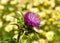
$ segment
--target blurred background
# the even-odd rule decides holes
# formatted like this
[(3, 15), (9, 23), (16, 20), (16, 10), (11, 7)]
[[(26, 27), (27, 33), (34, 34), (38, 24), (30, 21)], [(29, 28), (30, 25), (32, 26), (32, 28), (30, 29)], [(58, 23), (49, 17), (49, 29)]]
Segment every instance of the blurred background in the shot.
[[(60, 43), (60, 0), (0, 0), (0, 43), (19, 43), (17, 42), (18, 38), (18, 34), (21, 34), (22, 38), (23, 37), (22, 41), (20, 38), (21, 42), (22, 43)], [(37, 34), (36, 32), (29, 33), (28, 30), (25, 30), (24, 29), (23, 30), (28, 32), (23, 33), (25, 32), (22, 33), (21, 30), (19, 30), (22, 25), (24, 25), (22, 13), (23, 15), (27, 12), (29, 12), (27, 11), (33, 12), (39, 15), (39, 17), (41, 21), (40, 26), (40, 28)], [(35, 36), (36, 34), (36, 38)], [(26, 27), (23, 27), (24, 28)], [(26, 35), (27, 34), (29, 35)]]

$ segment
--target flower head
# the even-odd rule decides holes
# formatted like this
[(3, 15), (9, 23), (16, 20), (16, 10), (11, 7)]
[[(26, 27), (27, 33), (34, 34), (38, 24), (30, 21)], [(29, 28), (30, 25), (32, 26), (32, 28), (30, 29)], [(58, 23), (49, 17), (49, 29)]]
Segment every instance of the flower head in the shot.
[(14, 21), (14, 17), (10, 16), (12, 15), (7, 15), (6, 17), (6, 21)]
[(45, 39), (39, 39), (39, 43), (47, 43)]
[(50, 31), (46, 33), (46, 37), (48, 41), (52, 41), (54, 36), (54, 32), (52, 31)]
[(7, 4), (9, 0), (1, 0), (1, 4), (6, 5)]
[(4, 9), (4, 6), (2, 5), (0, 5), (0, 11)]
[(12, 31), (13, 29), (12, 25), (9, 25), (5, 27), (5, 31), (8, 32)]
[(40, 23), (40, 20), (37, 14), (32, 12), (28, 12), (24, 15), (24, 19), (27, 24), (32, 26), (35, 27), (39, 27)]

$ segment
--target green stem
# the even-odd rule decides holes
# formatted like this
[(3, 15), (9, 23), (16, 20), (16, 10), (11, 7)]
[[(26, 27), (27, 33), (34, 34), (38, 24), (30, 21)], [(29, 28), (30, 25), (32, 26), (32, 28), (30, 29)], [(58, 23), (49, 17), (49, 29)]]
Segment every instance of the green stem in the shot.
[(25, 30), (21, 36), (20, 35), (19, 42), (17, 43), (21, 43), (21, 41), (24, 35), (25, 35)]

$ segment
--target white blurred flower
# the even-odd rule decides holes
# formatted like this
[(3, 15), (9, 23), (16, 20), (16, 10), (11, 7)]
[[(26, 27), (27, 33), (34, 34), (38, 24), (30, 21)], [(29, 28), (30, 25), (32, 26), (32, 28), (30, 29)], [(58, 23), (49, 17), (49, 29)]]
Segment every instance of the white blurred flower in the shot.
[(56, 6), (55, 10), (56, 12), (60, 12), (60, 6)]
[(18, 26), (17, 25), (13, 25), (13, 28), (16, 30), (18, 30)]
[(25, 8), (25, 4), (21, 3), (17, 5), (18, 9), (21, 8)]
[(5, 27), (5, 31), (8, 32), (12, 31), (13, 29), (12, 25), (8, 25)]
[(32, 41), (32, 43), (38, 43), (38, 41)]
[(45, 39), (39, 39), (39, 43), (47, 43)]
[(51, 14), (51, 9), (49, 9), (45, 11), (47, 14)]
[(17, 34), (13, 36), (13, 39), (17, 39), (18, 38), (18, 34)]
[(33, 5), (35, 6), (39, 6), (40, 3), (43, 3), (43, 1), (39, 0), (33, 0)]
[(2, 5), (0, 5), (0, 10), (3, 10), (4, 8), (4, 6)]
[(14, 1), (14, 0), (9, 2), (11, 3), (9, 4), (13, 5), (17, 4), (17, 1), (16, 0)]
[(45, 2), (41, 0), (39, 0), (39, 1), (39, 3), (42, 4)]
[(15, 13), (13, 12), (9, 14), (12, 16), (15, 16)]
[(8, 24), (14, 24), (18, 22), (18, 20), (14, 18), (14, 20)]
[(33, 5), (31, 3), (27, 5), (27, 9), (33, 8), (32, 7)]
[(40, 29), (39, 31), (38, 29), (38, 33), (42, 33), (44, 31)]
[(57, 22), (57, 27), (60, 27), (60, 21)]
[(46, 13), (44, 12), (40, 12), (38, 13), (40, 17), (46, 17)]
[(18, 35), (18, 31), (14, 31), (15, 36), (17, 33)]
[(14, 11), (14, 8), (10, 7), (9, 8), (10, 11)]
[(38, 13), (37, 12), (40, 10), (38, 8), (32, 8), (28, 9), (32, 12)]
[(39, 6), (39, 3), (38, 2), (34, 2), (33, 5), (35, 6)]
[(40, 26), (41, 26), (45, 25), (46, 21), (47, 20), (43, 20), (40, 22)]
[(1, 0), (1, 4), (6, 5), (8, 2), (8, 0)]
[(54, 25), (58, 23), (59, 22), (55, 21), (53, 23)]
[(21, 12), (19, 11), (16, 12), (19, 14), (21, 14)]
[(55, 2), (51, 2), (51, 6), (52, 8), (55, 7)]
[(3, 19), (6, 19), (6, 15), (3, 15)]
[(52, 31), (50, 31), (46, 33), (46, 37), (48, 41), (52, 41), (54, 36), (54, 32)]
[(58, 15), (52, 15), (52, 18), (58, 19), (55, 17)]
[(17, 23), (19, 21), (16, 19), (14, 19), (14, 22)]
[(14, 17), (10, 16), (12, 15), (7, 15), (6, 17), (6, 21), (14, 21)]
[(18, 0), (22, 2), (19, 3), (26, 3), (30, 0)]

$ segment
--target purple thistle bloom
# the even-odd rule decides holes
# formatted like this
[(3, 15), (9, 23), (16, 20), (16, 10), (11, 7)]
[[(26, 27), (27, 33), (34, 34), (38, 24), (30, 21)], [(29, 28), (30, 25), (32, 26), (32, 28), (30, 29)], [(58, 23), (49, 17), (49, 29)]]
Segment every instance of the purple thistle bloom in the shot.
[(33, 27), (39, 27), (40, 24), (40, 20), (37, 14), (32, 12), (28, 12), (24, 15), (24, 19), (27, 24), (32, 26)]

